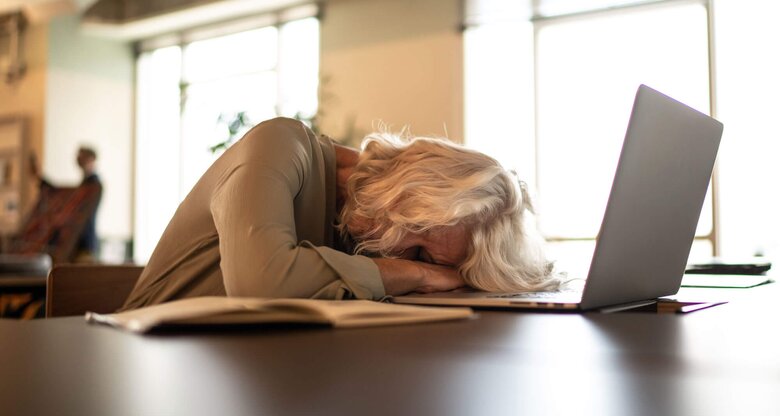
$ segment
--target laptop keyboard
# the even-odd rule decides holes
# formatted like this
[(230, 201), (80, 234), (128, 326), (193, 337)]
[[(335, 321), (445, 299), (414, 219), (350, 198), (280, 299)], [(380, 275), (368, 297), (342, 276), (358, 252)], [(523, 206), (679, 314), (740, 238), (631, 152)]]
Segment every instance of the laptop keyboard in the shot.
[(564, 295), (571, 295), (578, 292), (570, 291), (556, 291), (552, 292), (533, 292), (511, 293), (506, 293), (489, 295), (486, 297), (493, 298), (521, 299), (533, 299), (558, 298)]

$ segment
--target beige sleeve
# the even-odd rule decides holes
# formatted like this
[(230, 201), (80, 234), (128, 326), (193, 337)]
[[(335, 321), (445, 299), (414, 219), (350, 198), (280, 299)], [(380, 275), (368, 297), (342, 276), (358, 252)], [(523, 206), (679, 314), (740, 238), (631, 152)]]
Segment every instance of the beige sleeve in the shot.
[(305, 241), (299, 243), (296, 235), (293, 201), (304, 173), (296, 162), (275, 163), (267, 160), (239, 165), (223, 178), (212, 197), (211, 210), (219, 237), (220, 264), (227, 296), (233, 296), (347, 298), (381, 299), (385, 293), (377, 265), (367, 257), (350, 255), (325, 247), (316, 247)]

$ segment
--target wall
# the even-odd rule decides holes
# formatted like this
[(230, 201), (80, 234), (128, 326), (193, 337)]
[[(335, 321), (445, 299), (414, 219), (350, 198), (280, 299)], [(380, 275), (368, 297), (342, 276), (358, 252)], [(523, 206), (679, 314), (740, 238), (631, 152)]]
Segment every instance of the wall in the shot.
[(104, 191), (97, 219), (98, 237), (111, 240), (126, 240), (131, 238), (132, 199), (133, 75), (134, 61), (132, 49), (128, 44), (85, 36), (79, 33), (77, 16), (57, 17), (50, 22), (48, 38), (49, 47), (45, 112), (44, 173), (56, 183), (77, 184), (82, 178), (75, 161), (76, 153), (80, 144), (94, 147), (98, 154), (97, 171), (103, 182)]
[(462, 35), (459, 29), (462, 3), (458, 0), (333, 0), (326, 4), (321, 25), (321, 73), (324, 80), (323, 93), (328, 96), (320, 104), (324, 113), (322, 120), (322, 131), (338, 138), (349, 130), (352, 118), (359, 137), (372, 130), (373, 123), (383, 121), (396, 130), (408, 124), (413, 133), (420, 135), (445, 135), (445, 124), (448, 137), (461, 142), (463, 135), (463, 72)]
[[(39, 155), (42, 147), (44, 130), (44, 109), (47, 62), (47, 40), (48, 30), (46, 25), (27, 26), (24, 34), (22, 51), (27, 68), (25, 75), (15, 83), (9, 84), (0, 79), (0, 116), (11, 115), (21, 115), (27, 119), (27, 138), (30, 150)], [(29, 208), (33, 199), (37, 195), (33, 192), (35, 188), (32, 184), (24, 207)]]

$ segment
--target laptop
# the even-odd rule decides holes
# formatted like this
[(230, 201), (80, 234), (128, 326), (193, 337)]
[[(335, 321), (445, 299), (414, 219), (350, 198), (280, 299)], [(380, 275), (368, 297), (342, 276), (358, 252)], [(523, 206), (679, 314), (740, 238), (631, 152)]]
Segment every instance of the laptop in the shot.
[(642, 84), (638, 89), (601, 227), (585, 284), (581, 291), (518, 293), (495, 293), (476, 291), (459, 291), (399, 296), (392, 298), (395, 303), (427, 305), (454, 305), (478, 307), (567, 309), (571, 310), (610, 309), (618, 310), (653, 303), (657, 298), (678, 293), (718, 150), (723, 128), (720, 122)]

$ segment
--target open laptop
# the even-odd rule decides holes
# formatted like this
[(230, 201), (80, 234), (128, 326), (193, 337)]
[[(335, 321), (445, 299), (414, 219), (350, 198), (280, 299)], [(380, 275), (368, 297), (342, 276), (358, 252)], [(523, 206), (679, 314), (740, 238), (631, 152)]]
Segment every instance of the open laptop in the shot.
[(392, 298), (396, 303), (434, 305), (457, 305), (477, 307), (544, 308), (549, 309), (582, 309), (634, 307), (651, 303), (659, 297), (675, 294), (679, 289), (718, 150), (723, 128), (720, 122), (642, 84), (638, 89), (596, 246), (585, 285), (581, 292), (494, 293), (474, 291), (406, 295)]

